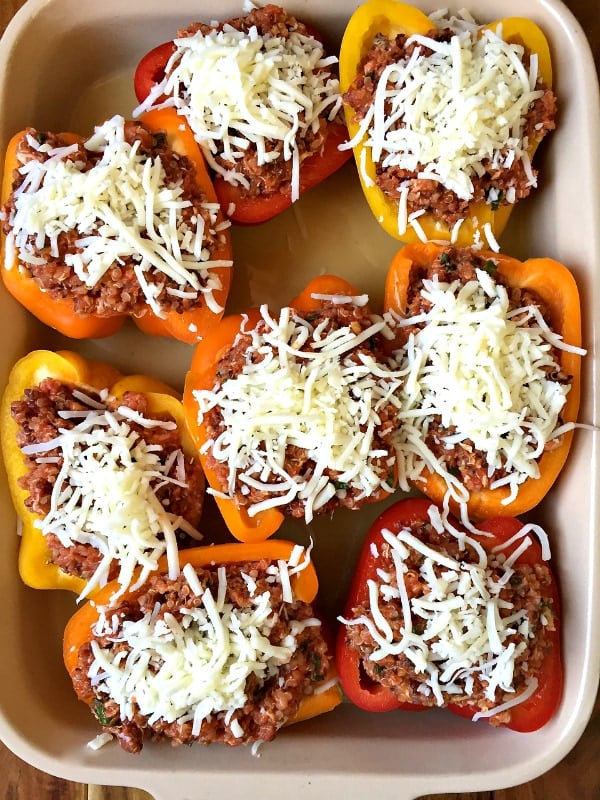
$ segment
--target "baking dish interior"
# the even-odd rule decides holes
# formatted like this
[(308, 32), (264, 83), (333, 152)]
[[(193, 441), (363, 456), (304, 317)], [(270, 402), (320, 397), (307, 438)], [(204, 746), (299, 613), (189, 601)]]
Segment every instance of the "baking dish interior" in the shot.
[[(563, 599), (563, 640), (566, 678), (564, 698), (556, 717), (540, 732), (524, 735), (471, 723), (444, 712), (369, 715), (345, 704), (327, 715), (286, 730), (255, 759), (246, 748), (174, 748), (148, 744), (139, 757), (128, 756), (112, 744), (94, 753), (85, 744), (99, 732), (87, 709), (76, 701), (61, 661), (61, 629), (76, 605), (72, 594), (28, 590), (18, 578), (16, 524), (4, 478), (1, 482), (2, 536), (0, 625), (4, 641), (0, 670), (0, 736), (18, 755), (44, 770), (78, 781), (139, 786), (158, 796), (199, 796), (215, 797), (243, 786), (246, 796), (279, 797), (284, 778), (312, 797), (325, 797), (334, 787), (352, 797), (376, 790), (383, 797), (413, 797), (426, 792), (476, 791), (521, 783), (547, 770), (568, 752), (580, 736), (592, 710), (598, 679), (598, 559), (597, 436), (590, 429), (577, 430), (567, 466), (542, 506), (528, 516), (548, 529)], [(30, 0), (11, 24), (0, 46), (0, 149), (22, 127), (89, 133), (95, 123), (118, 113), (128, 116), (136, 104), (131, 82), (135, 64), (148, 49), (169, 38), (190, 21), (241, 14), (239, 4), (184, 0), (169, 7), (157, 1)], [(560, 112), (557, 130), (537, 154), (541, 188), (515, 210), (501, 243), (503, 251), (516, 257), (551, 256), (569, 265), (581, 289), (585, 348), (581, 421), (597, 422), (597, 327), (593, 315), (600, 302), (599, 263), (598, 91), (593, 63), (580, 27), (561, 4), (547, 0), (531, 0), (526, 12), (544, 28), (551, 42)], [(334, 271), (371, 296), (374, 309), (381, 303), (386, 267), (399, 245), (378, 226), (363, 198), (352, 162), (278, 218), (262, 226), (234, 229), (235, 277), (228, 310), (237, 311), (256, 303), (286, 304), (315, 274)], [(3, 384), (13, 361), (33, 348), (73, 348), (89, 357), (106, 359), (125, 372), (149, 372), (181, 388), (192, 350), (188, 345), (145, 337), (130, 325), (108, 339), (72, 343), (36, 321), (0, 288), (1, 372)], [(363, 534), (383, 507), (379, 504), (355, 513), (343, 512), (309, 526), (288, 522), (278, 535), (304, 543), (314, 539), (314, 557), (321, 580), (321, 604), (332, 625), (339, 612)], [(321, 28), (334, 48), (356, 3), (299, 1), (287, 4), (287, 9)], [(480, 0), (472, 10), (480, 22), (522, 13), (520, 0)], [(226, 537), (217, 514), (209, 509), (203, 528), (208, 541)], [(435, 6), (425, 0), (419, 4), (428, 12)]]

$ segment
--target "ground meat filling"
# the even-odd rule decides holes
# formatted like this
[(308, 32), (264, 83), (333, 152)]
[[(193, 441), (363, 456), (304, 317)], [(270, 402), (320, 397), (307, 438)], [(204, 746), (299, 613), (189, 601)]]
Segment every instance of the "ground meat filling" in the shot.
[[(472, 249), (447, 247), (427, 266), (413, 265), (408, 289), (406, 314), (408, 318), (429, 311), (432, 306), (422, 293), (423, 281), (436, 279), (443, 283), (451, 283), (457, 280), (464, 284), (477, 279), (476, 269), (482, 269), (491, 274), (496, 282), (508, 290), (510, 309), (533, 305), (537, 306), (550, 327), (547, 310), (540, 296), (532, 290), (509, 286), (497, 269), (494, 261), (480, 257)], [(456, 433), (456, 428), (443, 426), (440, 417), (435, 414), (430, 421), (426, 443), (435, 456), (446, 464), (447, 469), (458, 473), (463, 484), (471, 493), (487, 488), (508, 473), (502, 469), (496, 469), (490, 476), (488, 463), (485, 454), (475, 449), (473, 442), (468, 439), (453, 444), (448, 442), (446, 437)], [(565, 385), (571, 383), (571, 378), (560, 370), (560, 350), (552, 348), (552, 356), (557, 370), (547, 374), (548, 379)], [(418, 324), (398, 329), (403, 347), (410, 335), (416, 333), (422, 326)], [(547, 453), (560, 445), (560, 438), (547, 441), (544, 449)], [(535, 326), (535, 321), (531, 318), (526, 323)]]
[[(512, 699), (526, 689), (527, 680), (538, 675), (545, 659), (552, 646), (548, 633), (555, 630), (554, 615), (551, 593), (552, 575), (546, 564), (517, 564), (513, 565), (515, 571), (499, 595), (501, 601), (511, 604), (511, 608), (501, 608), (500, 617), (506, 617), (524, 609), (529, 625), (529, 636), (516, 632), (508, 636), (504, 643), (505, 647), (526, 643), (527, 647), (515, 660), (513, 684), (514, 693), (504, 693), (498, 686), (494, 703), (484, 696), (486, 685), (477, 671), (470, 673), (474, 680), (471, 694), (446, 694), (445, 704), (475, 708), (479, 711), (485, 711)], [(424, 688), (428, 674), (415, 671), (414, 663), (404, 654), (388, 655), (375, 661), (369, 657), (379, 648), (365, 625), (346, 625), (346, 641), (349, 647), (360, 653), (363, 680), (380, 684), (391, 690), (400, 702), (429, 707), (437, 706), (436, 698)], [(448, 534), (441, 534), (429, 524), (415, 523), (410, 527), (411, 533), (436, 551), (466, 564), (479, 564), (479, 556), (468, 543), (462, 550), (458, 540)], [(417, 598), (429, 591), (429, 585), (419, 572), (425, 556), (410, 548), (404, 580), (409, 599)], [(405, 623), (400, 599), (390, 597), (378, 607), (393, 631), (393, 642), (401, 641)], [(383, 573), (396, 574), (390, 546), (387, 542), (378, 547), (378, 566)], [(507, 709), (488, 719), (493, 726), (510, 723), (511, 710)], [(372, 617), (370, 606), (366, 603), (353, 609), (348, 618)], [(503, 573), (502, 569), (487, 562), (493, 580), (499, 580)], [(419, 617), (413, 614), (413, 631), (421, 636), (425, 628), (419, 626)], [(437, 565), (435, 571), (438, 578), (445, 568)], [(436, 638), (426, 642), (433, 651)]]
[[(385, 167), (381, 164), (376, 165), (376, 183), (386, 195), (395, 200), (399, 200), (401, 185), (408, 180), (407, 210), (409, 214), (422, 210), (431, 213), (451, 226), (466, 216), (472, 203), (482, 201), (489, 203), (494, 210), (500, 206), (508, 204), (507, 193), (510, 187), (511, 202), (515, 202), (528, 196), (532, 187), (521, 160), (516, 158), (510, 167), (495, 168), (488, 161), (482, 163), (482, 175), (472, 175), (473, 195), (469, 200), (460, 199), (455, 192), (446, 188), (436, 180), (419, 178), (418, 174), (426, 169), (420, 163), (413, 172), (394, 166)], [(361, 120), (373, 102), (378, 81), (387, 65), (410, 59), (415, 47), (420, 47), (423, 55), (430, 55), (433, 51), (414, 42), (406, 44), (407, 36), (401, 33), (391, 40), (381, 33), (375, 37), (372, 48), (360, 64), (359, 73), (344, 96), (344, 102), (356, 112), (356, 119)], [(525, 116), (522, 134), (523, 138), (527, 137), (530, 143), (541, 141), (547, 133), (555, 128), (555, 119), (557, 107), (555, 94), (539, 78), (537, 87), (545, 93), (529, 107)], [(429, 38), (440, 41), (449, 41), (453, 31), (435, 29), (426, 34)], [(538, 173), (532, 169), (534, 177)]]
[[(135, 754), (142, 749), (144, 738), (155, 740), (169, 739), (173, 745), (187, 744), (197, 741), (203, 744), (219, 742), (234, 746), (252, 742), (272, 740), (280, 728), (295, 715), (303, 699), (311, 695), (326, 677), (330, 663), (330, 656), (319, 625), (309, 625), (296, 635), (295, 651), (290, 661), (281, 665), (277, 674), (261, 682), (254, 674), (246, 681), (246, 703), (227, 721), (224, 713), (214, 714), (204, 720), (199, 735), (192, 734), (192, 721), (166, 723), (162, 718), (149, 724), (148, 718), (136, 711), (131, 719), (121, 719), (119, 705), (106, 695), (99, 692), (88, 675), (94, 658), (90, 644), (86, 643), (80, 648), (78, 666), (73, 675), (73, 683), (78, 696), (85, 698), (94, 697), (90, 707), (104, 730), (116, 737), (124, 750)], [(269, 592), (276, 620), (269, 636), (271, 644), (278, 646), (289, 636), (291, 622), (315, 618), (311, 604), (299, 601), (288, 603), (283, 601), (281, 584), (269, 581), (269, 560), (226, 565), (227, 587), (225, 601), (243, 609), (251, 606), (247, 575), (257, 582), (253, 596)], [(138, 620), (151, 611), (159, 621), (166, 614), (171, 614), (180, 622), (182, 609), (201, 607), (202, 597), (194, 594), (183, 577), (171, 581), (164, 575), (153, 574), (144, 593), (134, 599), (124, 600), (109, 611), (119, 620)], [(208, 569), (196, 568), (200, 585), (217, 596), (219, 582), (216, 565)], [(113, 634), (95, 637), (101, 647), (110, 649), (113, 654), (130, 651), (125, 641), (115, 642)], [(244, 733), (238, 736), (231, 728), (237, 723)]]
[[(94, 287), (88, 286), (76, 273), (72, 266), (65, 264), (65, 255), (80, 252), (80, 247), (76, 244), (81, 235), (74, 229), (58, 234), (56, 254), (51, 248), (49, 241), (40, 249), (36, 244), (36, 236), (31, 236), (28, 240), (34, 251), (45, 263), (20, 263), (19, 268), (27, 271), (45, 293), (55, 300), (71, 299), (76, 314), (83, 316), (109, 317), (126, 315), (141, 316), (148, 312), (147, 300), (134, 269), (133, 257), (119, 258)], [(126, 121), (124, 127), (125, 140), (130, 146), (139, 141), (138, 153), (154, 161), (160, 158), (165, 174), (165, 185), (169, 187), (180, 186), (189, 205), (179, 210), (182, 224), (189, 224), (191, 229), (196, 227), (195, 218), (204, 219), (204, 247), (212, 253), (218, 244), (204, 196), (197, 183), (195, 168), (187, 157), (177, 154), (168, 146), (165, 134), (150, 131), (140, 122)], [(180, 285), (165, 273), (149, 270), (144, 275), (149, 284), (160, 286), (155, 299), (164, 312), (184, 313), (204, 302), (202, 291), (194, 297), (180, 297), (169, 290), (180, 290)], [(20, 166), (34, 159), (44, 162), (49, 154), (37, 150), (29, 144), (28, 137), (54, 148), (72, 144), (61, 134), (42, 132), (28, 128), (17, 146), (17, 158)], [(75, 152), (63, 157), (79, 166), (82, 173), (91, 170), (102, 157), (102, 153), (89, 151), (81, 143)], [(15, 204), (14, 193), (26, 177), (15, 170), (13, 181), (13, 192), (4, 207), (3, 233), (10, 234), (10, 214)], [(198, 271), (198, 279), (203, 287), (207, 282), (206, 277)]]
[[(280, 155), (267, 163), (259, 164), (256, 144), (250, 143), (241, 158), (234, 163), (217, 154), (214, 159), (226, 170), (234, 169), (245, 177), (250, 185), (243, 191), (250, 197), (271, 195), (290, 185), (292, 177), (292, 160), (283, 158), (284, 143), (279, 140), (266, 140), (266, 152), (276, 152)], [(178, 38), (194, 36), (198, 32), (204, 35), (230, 27), (247, 34), (254, 26), (260, 36), (287, 40), (293, 32), (309, 37), (314, 35), (305, 25), (276, 5), (269, 4), (263, 8), (255, 8), (247, 15), (226, 20), (214, 26), (198, 22), (178, 31)], [(300, 162), (308, 157), (322, 152), (327, 135), (328, 120), (322, 115), (318, 129), (309, 128), (296, 139)]]
[[(325, 320), (327, 324), (323, 332), (323, 338), (331, 331), (349, 326), (356, 334), (372, 325), (372, 319), (364, 308), (353, 305), (326, 305), (320, 312), (294, 313), (312, 324), (316, 328)], [(380, 423), (375, 433), (373, 449), (382, 451), (386, 454), (374, 460), (382, 481), (392, 486), (395, 480), (395, 464), (393, 440), (396, 409), (390, 402), (379, 410)], [(248, 333), (239, 336), (234, 347), (226, 353), (219, 363), (216, 375), (216, 386), (241, 374), (246, 363), (252, 339)], [(347, 483), (338, 482), (336, 495), (318, 510), (318, 514), (331, 514), (338, 506), (356, 510), (369, 501), (369, 497), (363, 497), (360, 489)], [(287, 448), (284, 469), (291, 476), (306, 476), (313, 472), (315, 464), (305, 449), (290, 444)], [(233, 497), (238, 505), (248, 507), (267, 499), (269, 493), (237, 481)], [(383, 340), (379, 334), (353, 348), (352, 359), (360, 364), (361, 354), (367, 354), (382, 363), (386, 360), (383, 354)], [(225, 429), (222, 412), (218, 405), (203, 417), (208, 439), (216, 439)], [(220, 485), (227, 486), (229, 474), (228, 464), (216, 460), (208, 450), (207, 457), (210, 467), (218, 476)], [(305, 516), (305, 500), (296, 499), (278, 509), (285, 515), (300, 518)], [(326, 470), (325, 473), (335, 485), (339, 474), (332, 470)], [(310, 338), (300, 351), (312, 350)], [(261, 357), (252, 350), (253, 363), (259, 363)], [(262, 320), (257, 329), (259, 332), (266, 329), (266, 325)]]
[[(18, 426), (17, 443), (19, 447), (50, 441), (59, 435), (59, 429), (73, 428), (81, 420), (61, 417), (60, 412), (90, 409), (73, 395), (75, 388), (52, 378), (46, 378), (38, 386), (27, 389), (23, 398), (13, 403), (11, 409), (12, 416)], [(165, 508), (184, 519), (194, 527), (198, 526), (202, 510), (204, 491), (204, 478), (198, 462), (185, 456), (186, 487), (169, 482), (156, 487), (155, 494)], [(20, 485), (30, 494), (24, 503), (32, 513), (45, 517), (49, 512), (53, 487), (63, 463), (59, 448), (44, 453), (44, 460), (37, 461), (35, 457), (24, 456), (27, 472), (20, 480)], [(101, 562), (101, 553), (93, 545), (75, 542), (67, 548), (54, 533), (47, 533), (46, 539), (51, 561), (68, 574), (87, 579), (91, 578)], [(131, 420), (129, 428), (148, 443), (160, 446), (166, 462), (170, 454), (182, 448), (179, 432), (159, 427), (145, 428)], [(121, 404), (149, 417), (147, 399), (143, 393), (127, 392), (117, 404), (114, 400), (106, 400), (105, 407), (114, 410)], [(191, 547), (196, 542), (180, 529), (177, 534), (180, 547)], [(99, 401), (98, 395), (86, 388), (85, 394)], [(114, 564), (109, 577), (116, 577), (118, 565)], [(174, 476), (176, 467), (174, 463), (172, 470)], [(57, 458), (54, 462), (45, 459)]]

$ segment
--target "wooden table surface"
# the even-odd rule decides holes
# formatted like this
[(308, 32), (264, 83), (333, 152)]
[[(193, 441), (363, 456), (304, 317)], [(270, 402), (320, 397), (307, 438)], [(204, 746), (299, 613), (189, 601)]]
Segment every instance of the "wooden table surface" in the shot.
[[(599, 693), (591, 719), (580, 741), (564, 760), (544, 775), (528, 783), (506, 790), (446, 795), (429, 795), (421, 800), (512, 800), (600, 800), (600, 697)], [(153, 800), (148, 793), (136, 789), (78, 784), (58, 779), (41, 772), (23, 762), (0, 743), (0, 790), (4, 787), (3, 800)], [(597, 0), (564, 0), (566, 4), (578, 18), (591, 44), (597, 68), (600, 74), (600, 16)], [(0, 33), (4, 30), (13, 15), (23, 4), (24, 0), (0, 0)], [(466, 3), (468, 7), (476, 14), (476, 3)], [(524, 1), (524, 13), (527, 5)]]

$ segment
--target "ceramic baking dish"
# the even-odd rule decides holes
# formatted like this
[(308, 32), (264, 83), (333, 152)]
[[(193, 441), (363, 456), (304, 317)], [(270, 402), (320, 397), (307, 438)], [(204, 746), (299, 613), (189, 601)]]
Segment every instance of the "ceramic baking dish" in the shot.
[[(563, 701), (555, 718), (540, 732), (525, 735), (468, 722), (446, 712), (367, 714), (345, 704), (326, 716), (290, 728), (253, 758), (249, 748), (145, 746), (141, 756), (126, 755), (115, 743), (95, 752), (85, 746), (98, 732), (88, 710), (76, 701), (61, 661), (62, 626), (74, 608), (74, 596), (26, 589), (20, 582), (16, 564), (18, 537), (4, 477), (0, 480), (2, 532), (0, 562), (2, 657), (0, 661), (0, 737), (17, 755), (44, 771), (79, 782), (135, 786), (149, 791), (157, 800), (244, 796), (264, 800), (285, 795), (308, 798), (378, 796), (379, 800), (413, 798), (426, 793), (489, 790), (522, 783), (548, 770), (575, 745), (590, 715), (597, 689), (600, 657), (598, 441), (591, 430), (578, 430), (568, 465), (543, 505), (531, 514), (548, 529), (563, 596), (563, 638), (566, 681)], [(129, 114), (135, 106), (132, 71), (140, 56), (193, 20), (241, 14), (241, 1), (182, 0), (171, 4), (158, 0), (30, 0), (15, 17), (0, 44), (0, 151), (14, 132), (28, 125), (47, 130), (89, 132), (94, 124), (116, 113)], [(586, 39), (575, 19), (557, 0), (529, 0), (526, 12), (543, 27), (551, 43), (560, 108), (558, 129), (539, 153), (542, 183), (535, 197), (518, 205), (502, 241), (503, 251), (518, 257), (551, 256), (569, 265), (580, 284), (583, 306), (585, 357), (581, 421), (598, 423), (598, 326), (594, 316), (600, 304), (600, 118), (596, 75)], [(256, 302), (287, 303), (313, 274), (337, 271), (380, 303), (386, 266), (398, 245), (378, 227), (361, 194), (353, 165), (349, 165), (279, 218), (263, 226), (234, 230), (235, 278), (229, 308), (236, 311)], [(35, 321), (0, 289), (0, 380), (3, 384), (12, 362), (32, 348), (74, 347), (87, 356), (107, 359), (123, 370), (152, 373), (180, 387), (192, 350), (187, 346), (157, 339), (150, 342), (131, 326), (109, 339), (70, 343)], [(289, 524), (280, 533), (304, 543), (313, 536), (323, 604), (332, 621), (339, 610), (362, 535), (381, 506), (357, 513), (343, 513), (311, 527)], [(317, 25), (334, 48), (356, 3), (349, 0), (290, 0), (288, 10)], [(476, 0), (471, 9), (481, 22), (522, 13), (523, 0)], [(435, 10), (435, 0), (415, 0), (426, 11)], [(215, 522), (215, 536), (224, 535)]]

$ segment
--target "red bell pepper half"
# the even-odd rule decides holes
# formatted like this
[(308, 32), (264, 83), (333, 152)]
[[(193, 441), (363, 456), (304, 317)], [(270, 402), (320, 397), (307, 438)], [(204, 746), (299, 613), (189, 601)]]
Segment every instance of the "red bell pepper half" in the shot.
[[(274, 191), (256, 196), (248, 196), (243, 186), (232, 184), (219, 175), (213, 175), (213, 184), (223, 213), (237, 224), (257, 224), (265, 222), (284, 211), (292, 205), (291, 194), (291, 186), (286, 185)], [(339, 146), (348, 140), (347, 126), (342, 122), (334, 121), (328, 124), (326, 139), (322, 150), (306, 158), (300, 166), (299, 194), (303, 194), (323, 181), (344, 165), (352, 156), (352, 149), (338, 150)], [(164, 79), (168, 62), (175, 49), (173, 40), (161, 44), (149, 51), (139, 62), (134, 73), (134, 88), (137, 99), (141, 103), (147, 98), (153, 87)], [(307, 26), (313, 36), (320, 41), (320, 35)]]
[(146, 99), (154, 85), (164, 80), (166, 64), (175, 50), (174, 41), (167, 41), (155, 47), (143, 56), (136, 68), (134, 75), (134, 90), (137, 98), (140, 103)]
[[(537, 676), (537, 687), (529, 698), (510, 709), (510, 720), (500, 724), (515, 731), (528, 732), (541, 728), (553, 715), (560, 701), (563, 683), (560, 643), (559, 616), (559, 595), (556, 581), (552, 575), (550, 584), (544, 586), (543, 603), (552, 611), (553, 629), (545, 632), (547, 646)], [(378, 572), (382, 565), (382, 549), (385, 545), (383, 530), (395, 534), (416, 524), (425, 524), (430, 521), (429, 512), (432, 503), (424, 498), (410, 498), (398, 502), (382, 513), (373, 524), (363, 544), (356, 569), (351, 582), (342, 619), (350, 620), (357, 606), (369, 604), (368, 581), (382, 582)], [(343, 690), (349, 700), (364, 711), (383, 712), (401, 709), (408, 710), (424, 710), (430, 706), (400, 702), (392, 690), (366, 674), (360, 652), (348, 644), (346, 624), (341, 624), (338, 630), (336, 652), (337, 668)], [(517, 518), (497, 517), (476, 525), (483, 535), (477, 539), (487, 553), (512, 539), (524, 526)], [(533, 538), (530, 546), (520, 554), (513, 565), (517, 575), (519, 565), (537, 566), (544, 563), (540, 544)], [(446, 707), (452, 712), (471, 719), (479, 709), (474, 705), (446, 703)], [(518, 538), (501, 550), (508, 559), (523, 540)], [(465, 529), (450, 517), (449, 521), (458, 531)]]

